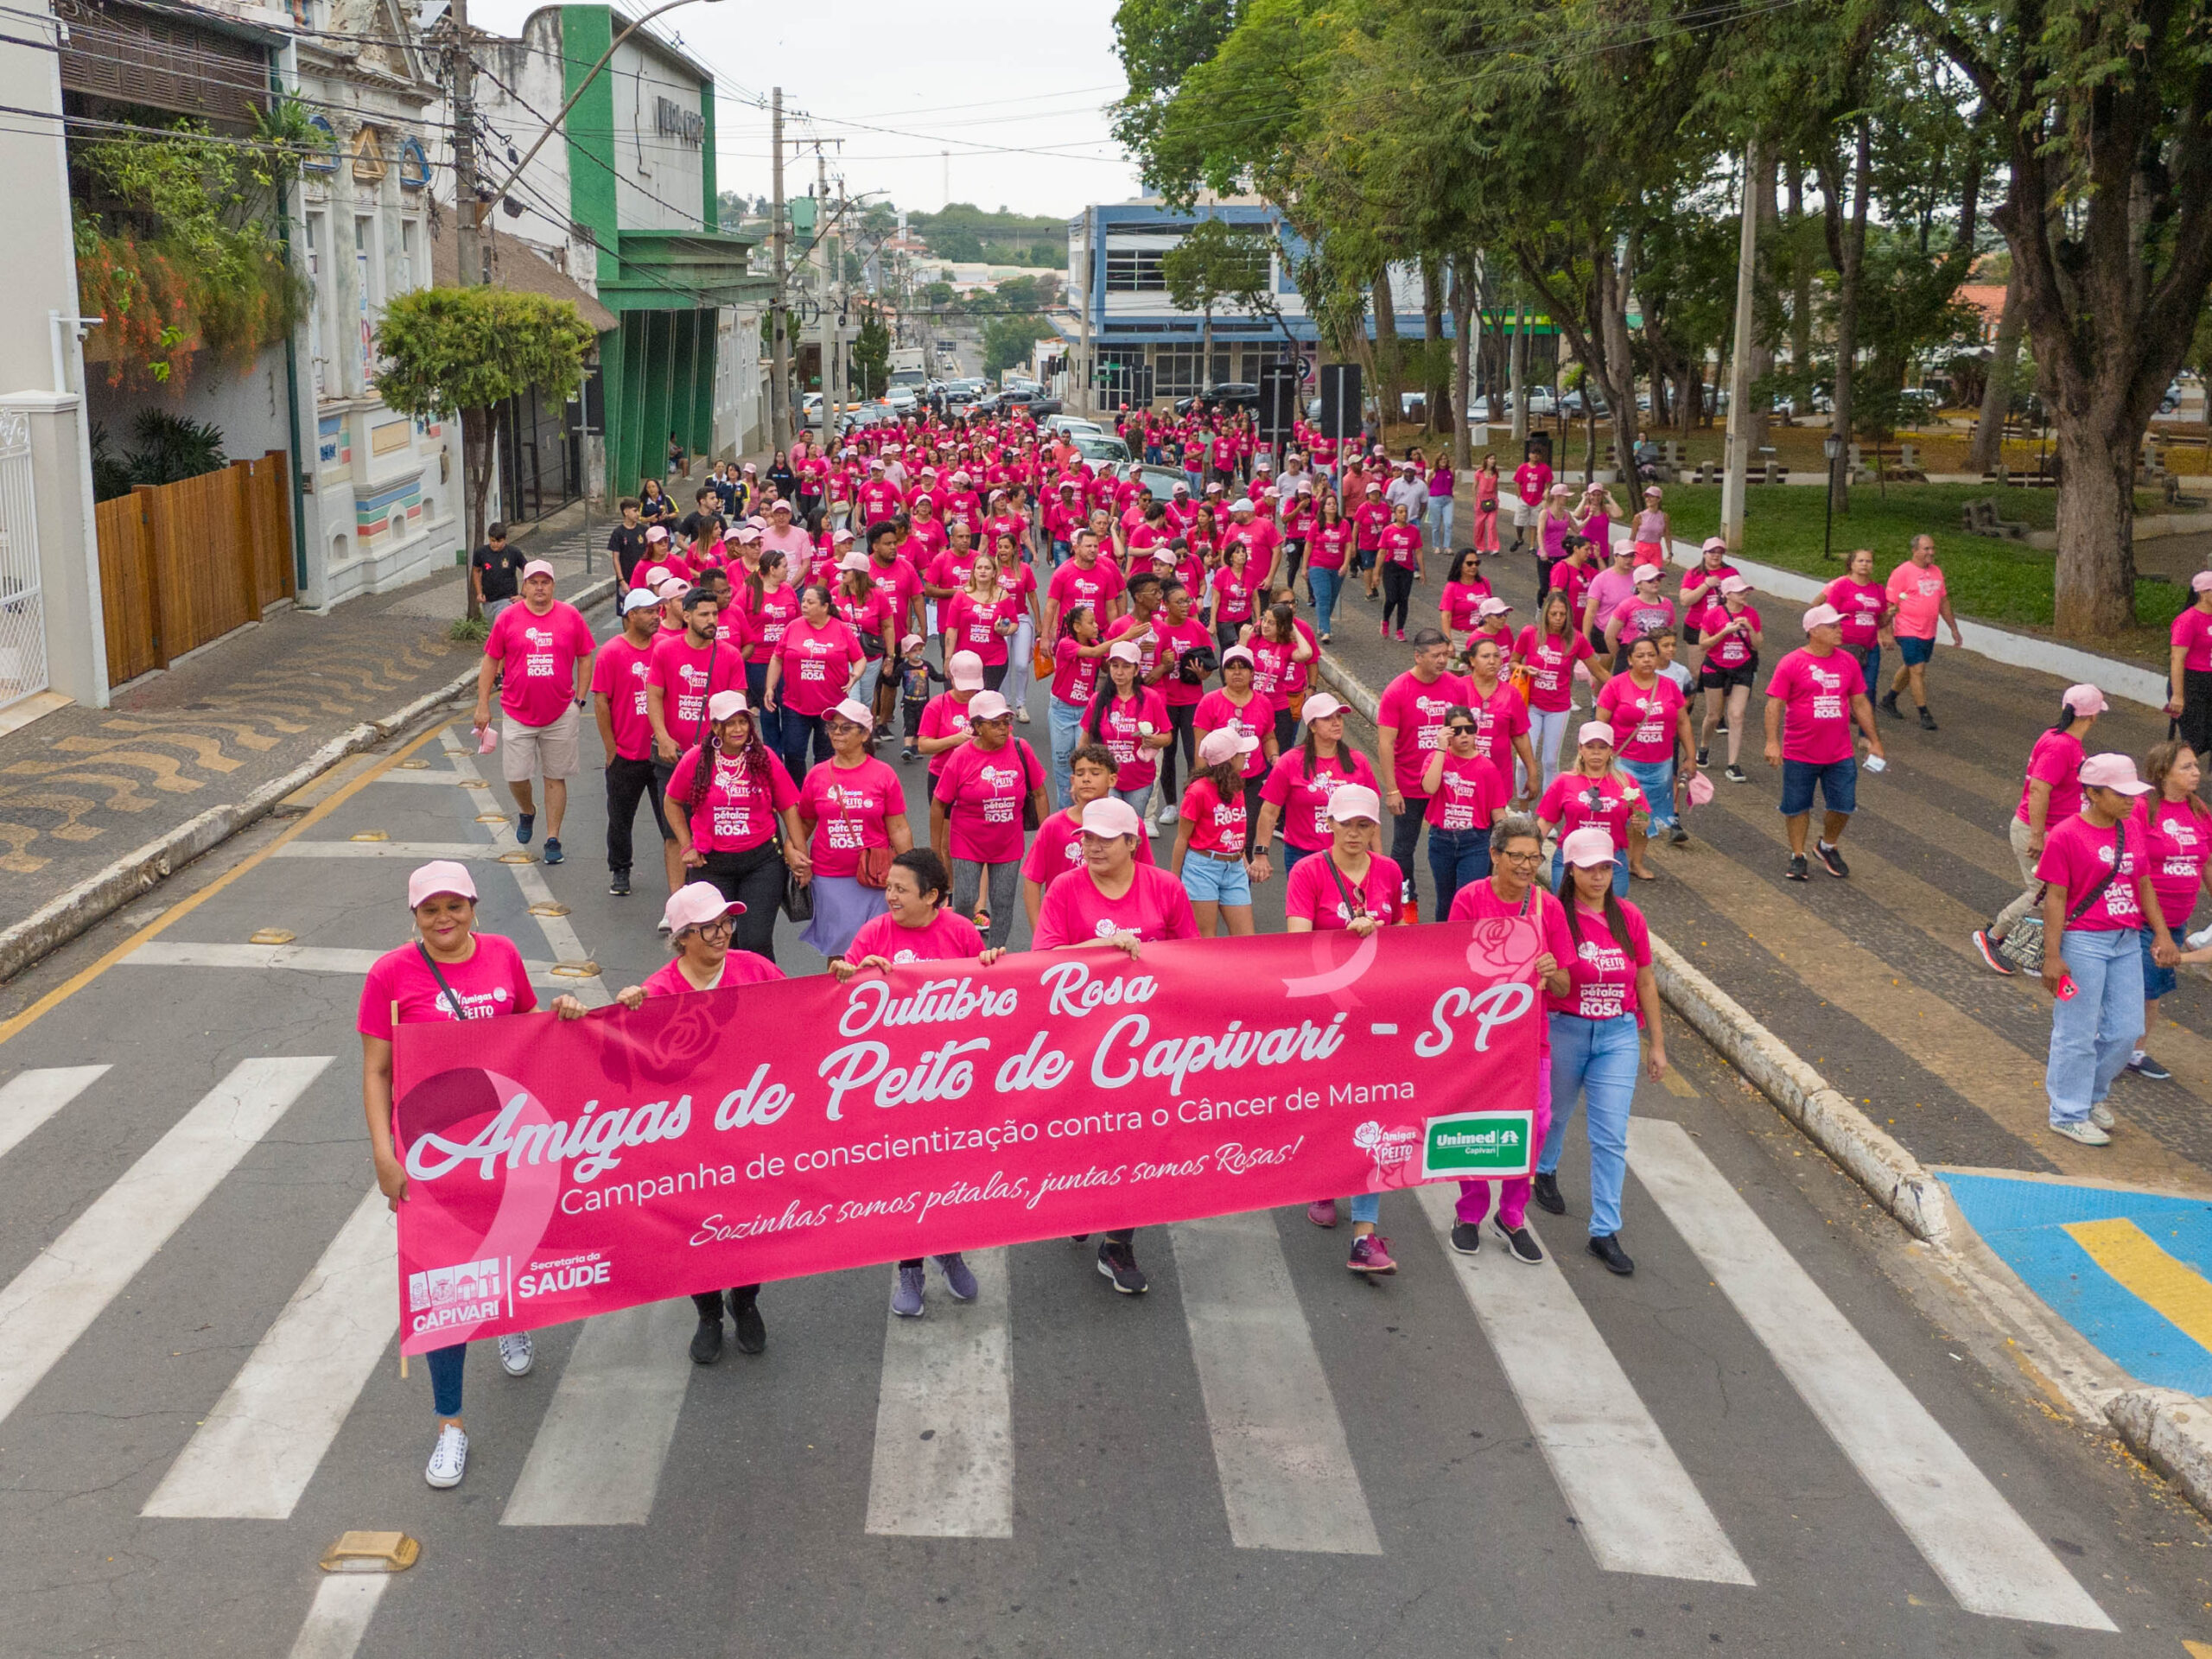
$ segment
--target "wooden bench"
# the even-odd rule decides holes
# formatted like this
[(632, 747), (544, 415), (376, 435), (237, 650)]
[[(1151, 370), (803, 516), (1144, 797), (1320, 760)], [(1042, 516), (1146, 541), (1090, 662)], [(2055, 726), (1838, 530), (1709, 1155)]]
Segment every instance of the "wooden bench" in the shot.
[(2018, 540), (2024, 539), (2026, 527), (2022, 524), (1999, 518), (1994, 497), (1962, 505), (1962, 528), (1967, 533), (1992, 538)]

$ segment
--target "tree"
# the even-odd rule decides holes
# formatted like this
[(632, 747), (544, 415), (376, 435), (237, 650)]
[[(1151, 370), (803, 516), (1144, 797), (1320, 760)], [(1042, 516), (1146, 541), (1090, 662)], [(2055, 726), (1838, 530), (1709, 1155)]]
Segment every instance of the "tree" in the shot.
[(880, 396), (887, 385), (888, 363), (891, 344), (888, 330), (875, 307), (865, 308), (851, 352), (852, 391), (864, 401)]
[[(394, 411), (418, 418), (440, 418), (457, 411), (462, 423), (467, 542), (474, 547), (480, 537), (491, 474), (493, 406), (529, 391), (557, 405), (574, 396), (582, 380), (583, 360), (596, 338), (571, 302), (493, 287), (419, 289), (390, 302), (377, 331), (378, 395)], [(480, 609), (471, 584), (467, 614), (474, 619)]]
[(1158, 137), (1160, 123), (1191, 69), (1212, 57), (1237, 25), (1243, 5), (1228, 0), (1122, 0), (1114, 17), (1116, 47), (1128, 79), (1129, 92), (1113, 108), (1115, 137), (1133, 152), (1148, 156)]
[(1225, 219), (1205, 216), (1160, 258), (1160, 271), (1171, 304), (1180, 311), (1202, 313), (1201, 360), (1205, 365), (1201, 382), (1211, 379), (1213, 312), (1223, 304), (1255, 313), (1262, 309), (1269, 282), (1269, 238), (1255, 226), (1231, 226)]
[(986, 326), (983, 337), (985, 374), (995, 378), (1007, 370), (1029, 361), (1034, 342), (1054, 337), (1056, 332), (1041, 317), (1032, 315), (995, 317)]

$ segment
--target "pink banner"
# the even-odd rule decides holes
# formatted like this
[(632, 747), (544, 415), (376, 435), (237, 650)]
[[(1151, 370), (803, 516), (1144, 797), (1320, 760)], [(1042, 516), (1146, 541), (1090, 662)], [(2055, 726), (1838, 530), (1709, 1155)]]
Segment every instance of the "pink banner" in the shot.
[(839, 984), (831, 976), (666, 998), (565, 1023), (543, 1015), (402, 1027), (397, 1040), (397, 1137), (410, 1183), (397, 1228), (404, 1351), (414, 1352), (708, 1289), (960, 1250), (1214, 1215), (1412, 1185), (1428, 1176), (1526, 1173), (1541, 1010), (1531, 967), (1539, 940), (1524, 921), (1392, 927), (1363, 942), (1341, 931), (1147, 946), (1135, 963), (1110, 950), (1012, 955), (987, 970), (969, 963), (919, 963)]

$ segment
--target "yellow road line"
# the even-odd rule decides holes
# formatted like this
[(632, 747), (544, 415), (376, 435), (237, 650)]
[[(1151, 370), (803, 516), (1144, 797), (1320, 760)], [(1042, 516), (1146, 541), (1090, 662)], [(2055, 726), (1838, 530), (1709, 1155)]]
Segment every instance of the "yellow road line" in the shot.
[(2182, 1644), (2190, 1659), (2212, 1659), (2212, 1643), (2183, 1638)]
[(2212, 1350), (2212, 1282), (2169, 1254), (2132, 1219), (2121, 1218), (2064, 1224), (2063, 1229), (2107, 1274), (2203, 1347)]
[(4, 1044), (60, 1003), (74, 995), (143, 944), (215, 895), (321, 820), (387, 770), (432, 741), (446, 728), (442, 721), (325, 798), (269, 843), (204, 887), (172, 907), (15, 1016), (0, 1024), (0, 1044)]

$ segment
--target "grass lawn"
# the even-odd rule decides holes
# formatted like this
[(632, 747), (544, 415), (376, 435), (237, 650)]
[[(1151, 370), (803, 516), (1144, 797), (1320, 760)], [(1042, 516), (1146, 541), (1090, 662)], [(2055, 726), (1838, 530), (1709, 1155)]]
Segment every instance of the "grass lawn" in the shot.
[[(1848, 554), (1859, 546), (1872, 549), (1880, 577), (1905, 558), (1911, 537), (1924, 531), (1933, 535), (1957, 613), (1999, 626), (2047, 632), (2052, 621), (2055, 553), (1964, 533), (1959, 527), (1962, 503), (1995, 495), (2000, 517), (2046, 531), (2055, 523), (2055, 491), (1992, 488), (1982, 485), (1905, 485), (1854, 486), (1850, 512), (1834, 517), (1832, 561), (1822, 561), (1826, 493), (1818, 488), (1753, 486), (1747, 491), (1745, 557), (1819, 577), (1842, 574)], [(2139, 633), (2126, 636), (2111, 645), (2123, 654), (2164, 661), (2167, 628), (2189, 596), (2178, 583), (2139, 580), (2135, 594)], [(1719, 531), (1719, 486), (1668, 486), (1665, 499), (1675, 537), (1697, 543)], [(2156, 496), (2139, 491), (2138, 512), (2158, 511)]]

